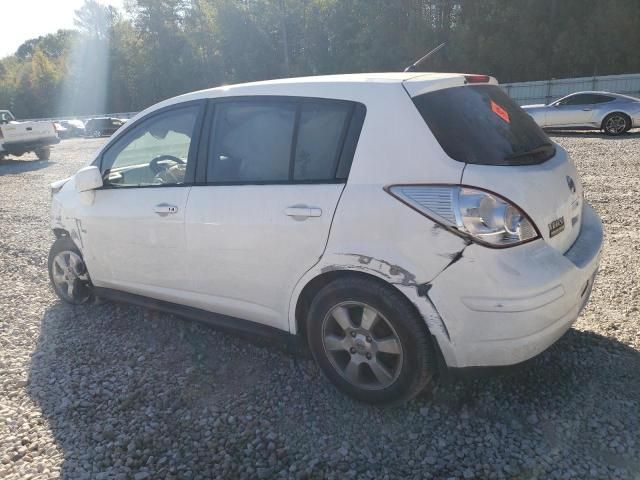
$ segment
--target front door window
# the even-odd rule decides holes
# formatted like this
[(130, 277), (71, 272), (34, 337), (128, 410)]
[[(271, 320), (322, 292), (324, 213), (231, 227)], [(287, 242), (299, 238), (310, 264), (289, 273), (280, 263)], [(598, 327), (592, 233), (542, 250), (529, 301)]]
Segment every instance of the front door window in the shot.
[(184, 184), (194, 129), (200, 106), (189, 106), (168, 111), (143, 121), (136, 126), (106, 151), (102, 158), (101, 169), (105, 186), (116, 187), (133, 187), (175, 185)]

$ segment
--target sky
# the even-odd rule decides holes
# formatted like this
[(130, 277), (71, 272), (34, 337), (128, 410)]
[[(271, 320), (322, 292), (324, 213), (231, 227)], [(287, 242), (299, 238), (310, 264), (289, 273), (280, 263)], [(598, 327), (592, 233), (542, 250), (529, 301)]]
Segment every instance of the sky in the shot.
[[(0, 7), (0, 14), (3, 21), (0, 24), (0, 58), (13, 54), (22, 43), (29, 39), (55, 32), (61, 28), (74, 28), (74, 11), (81, 7), (85, 0), (2, 0)], [(99, 0), (100, 3), (112, 5), (121, 9), (125, 0)]]

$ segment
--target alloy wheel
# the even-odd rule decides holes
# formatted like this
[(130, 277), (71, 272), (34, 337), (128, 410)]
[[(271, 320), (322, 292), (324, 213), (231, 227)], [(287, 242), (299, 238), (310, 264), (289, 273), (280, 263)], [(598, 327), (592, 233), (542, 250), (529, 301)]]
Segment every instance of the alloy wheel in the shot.
[(343, 302), (333, 307), (324, 318), (322, 328), (322, 339), (325, 352), (334, 369), (351, 384), (359, 388), (370, 390), (380, 390), (388, 387), (396, 381), (401, 371), (404, 357), (401, 341), (392, 324), (378, 311), (369, 305), (358, 302)]
[(605, 129), (608, 133), (613, 134), (619, 134), (624, 132), (626, 128), (627, 124), (626, 123), (626, 119), (620, 115), (613, 115), (606, 120), (605, 125)]
[(62, 251), (55, 256), (51, 266), (52, 272), (52, 279), (57, 291), (70, 302), (79, 303), (86, 301), (90, 296), (91, 292), (89, 286), (90, 281), (88, 275), (85, 265), (81, 257), (73, 251)]

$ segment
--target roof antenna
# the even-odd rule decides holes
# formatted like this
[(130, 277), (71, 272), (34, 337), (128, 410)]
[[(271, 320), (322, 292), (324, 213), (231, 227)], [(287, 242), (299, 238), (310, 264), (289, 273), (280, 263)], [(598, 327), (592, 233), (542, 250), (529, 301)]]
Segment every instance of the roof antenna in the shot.
[(423, 62), (443, 48), (446, 44), (446, 42), (443, 42), (430, 51), (411, 65), (404, 69), (404, 72), (415, 72), (417, 71), (417, 67)]

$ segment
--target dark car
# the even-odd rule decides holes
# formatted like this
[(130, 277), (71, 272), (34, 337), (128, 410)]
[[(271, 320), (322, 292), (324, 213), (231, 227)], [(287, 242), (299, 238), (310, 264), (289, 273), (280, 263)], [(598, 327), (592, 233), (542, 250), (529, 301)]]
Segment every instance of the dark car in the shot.
[(85, 125), (85, 135), (93, 137), (110, 136), (126, 122), (121, 119), (110, 117), (102, 117), (100, 118), (93, 118), (87, 121)]

